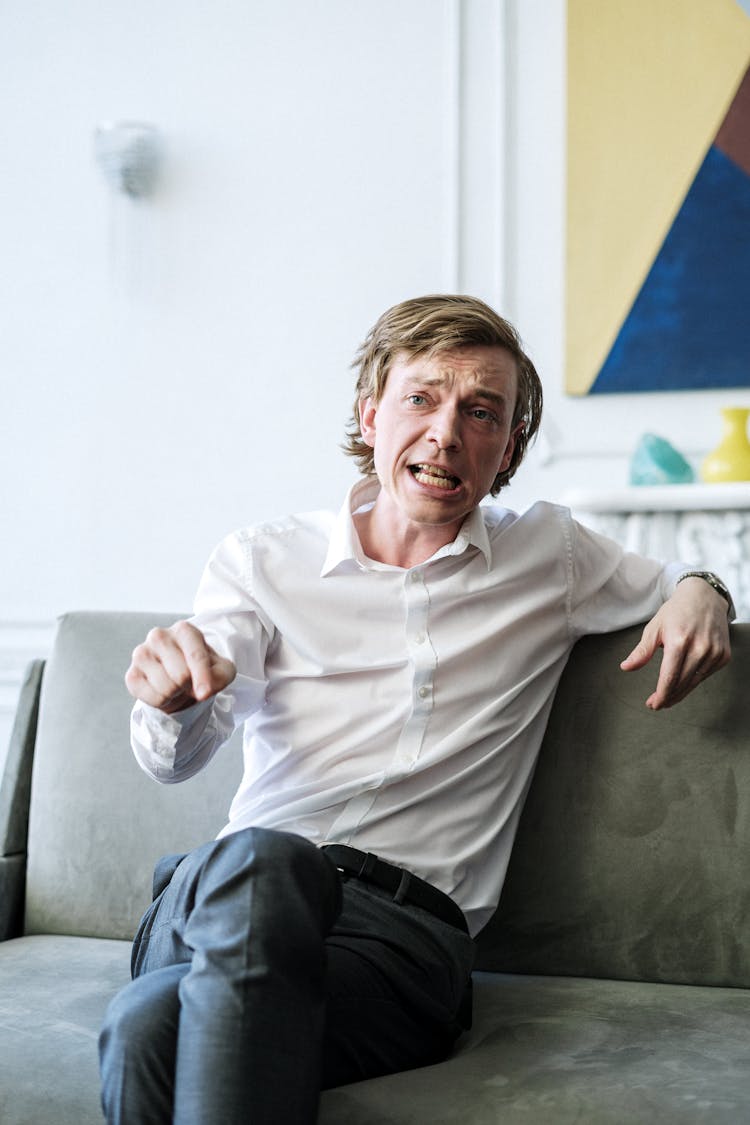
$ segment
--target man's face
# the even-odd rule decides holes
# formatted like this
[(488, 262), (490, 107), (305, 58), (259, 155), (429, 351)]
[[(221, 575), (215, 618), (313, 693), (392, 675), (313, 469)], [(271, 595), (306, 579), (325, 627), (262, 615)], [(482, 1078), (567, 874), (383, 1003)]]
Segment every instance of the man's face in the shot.
[(373, 448), (376, 473), (382, 486), (378, 503), (403, 529), (408, 525), (449, 527), (454, 530), (492, 488), (497, 473), (507, 469), (523, 422), (511, 429), (517, 394), (517, 369), (515, 359), (506, 348), (477, 346), (443, 351), (433, 356), (410, 358), (406, 352), (396, 355), (379, 402), (369, 398), (360, 403), (361, 432), (365, 442)]

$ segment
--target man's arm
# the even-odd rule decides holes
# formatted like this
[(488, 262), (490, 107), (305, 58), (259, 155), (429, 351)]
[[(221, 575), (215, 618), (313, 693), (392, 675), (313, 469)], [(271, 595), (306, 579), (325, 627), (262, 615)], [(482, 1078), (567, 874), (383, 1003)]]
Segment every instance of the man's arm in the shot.
[(124, 680), (130, 693), (134, 698), (171, 715), (213, 697), (233, 682), (236, 675), (236, 668), (233, 662), (219, 655), (206, 641), (201, 631), (187, 621), (181, 621), (167, 629), (152, 629), (144, 642), (135, 649)]
[(663, 648), (663, 657), (656, 689), (646, 701), (646, 706), (654, 710), (671, 707), (683, 699), (706, 678), (729, 662), (730, 656), (728, 605), (726, 600), (702, 578), (691, 576), (679, 581), (674, 592), (645, 627), (640, 642), (622, 663), (621, 669), (628, 671), (643, 667), (651, 660), (658, 648)]

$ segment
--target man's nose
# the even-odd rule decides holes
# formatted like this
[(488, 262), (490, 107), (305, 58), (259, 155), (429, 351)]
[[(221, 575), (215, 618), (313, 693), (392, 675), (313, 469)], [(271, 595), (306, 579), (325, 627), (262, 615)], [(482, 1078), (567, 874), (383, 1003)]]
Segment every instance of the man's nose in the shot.
[(441, 449), (447, 450), (461, 448), (460, 415), (458, 410), (450, 406), (446, 406), (435, 413), (432, 420), (429, 437)]

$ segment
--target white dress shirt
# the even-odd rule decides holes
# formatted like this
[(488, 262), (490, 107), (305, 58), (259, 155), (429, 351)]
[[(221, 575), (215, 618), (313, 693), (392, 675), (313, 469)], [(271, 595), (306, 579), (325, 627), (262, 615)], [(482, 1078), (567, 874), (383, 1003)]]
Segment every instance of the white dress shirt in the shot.
[(253, 825), (295, 832), (315, 842), (345, 842), (407, 868), (441, 888), (462, 906), (473, 934), (489, 919), (498, 901), (514, 836), (556, 688), (572, 645), (581, 634), (613, 630), (649, 618), (672, 592), (683, 566), (639, 558), (575, 522), (567, 509), (540, 502), (521, 516), (500, 507), (481, 506), (467, 517), (456, 539), (426, 562), (407, 570), (365, 558), (351, 513), (375, 501), (379, 484), (370, 477), (355, 485), (338, 517), (328, 513), (299, 515), (236, 532), (223, 541), (209, 560), (196, 597), (194, 622), (217, 651), (236, 662), (238, 677), (220, 696), (171, 716), (139, 703), (133, 711), (133, 749), (142, 767), (161, 782), (178, 782), (203, 768), (237, 725), (244, 722), (244, 776), (220, 836)]

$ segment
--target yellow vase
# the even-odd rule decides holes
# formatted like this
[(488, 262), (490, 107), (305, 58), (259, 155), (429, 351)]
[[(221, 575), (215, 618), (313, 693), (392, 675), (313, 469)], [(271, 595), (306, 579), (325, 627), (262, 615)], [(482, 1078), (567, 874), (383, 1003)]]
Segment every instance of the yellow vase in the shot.
[(723, 422), (723, 434), (721, 442), (704, 460), (701, 467), (701, 477), (705, 482), (713, 483), (750, 480), (750, 444), (747, 433), (747, 421), (750, 409), (746, 408), (724, 408), (720, 411)]

